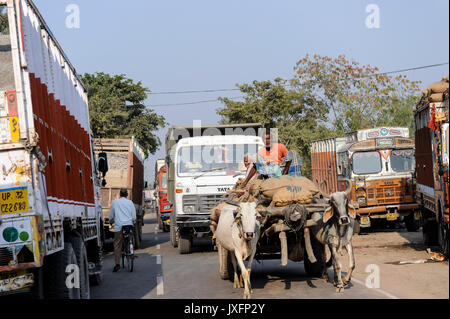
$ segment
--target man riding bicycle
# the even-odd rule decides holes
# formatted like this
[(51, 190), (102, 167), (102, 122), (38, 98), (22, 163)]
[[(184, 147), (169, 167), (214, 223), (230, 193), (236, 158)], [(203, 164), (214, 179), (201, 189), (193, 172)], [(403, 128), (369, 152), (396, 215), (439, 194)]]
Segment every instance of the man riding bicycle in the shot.
[(114, 224), (114, 244), (115, 266), (112, 272), (117, 272), (120, 268), (120, 263), (122, 252), (122, 226), (133, 226), (136, 219), (136, 210), (132, 201), (127, 199), (128, 193), (127, 189), (120, 189), (120, 198), (113, 201), (111, 207), (109, 217), (110, 224)]

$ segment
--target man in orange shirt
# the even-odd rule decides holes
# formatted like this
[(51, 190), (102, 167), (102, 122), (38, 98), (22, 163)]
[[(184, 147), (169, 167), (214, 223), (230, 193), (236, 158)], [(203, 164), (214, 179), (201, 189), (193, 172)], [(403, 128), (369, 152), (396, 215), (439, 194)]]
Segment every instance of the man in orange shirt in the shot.
[[(265, 138), (265, 144), (266, 142), (265, 148), (259, 149), (258, 155), (269, 165), (281, 165), (288, 154), (288, 150), (284, 144), (272, 143), (270, 133), (266, 133)], [(241, 188), (245, 188), (247, 184), (252, 178), (256, 174), (257, 170), (254, 165), (244, 181), (240, 186)], [(282, 175), (288, 174), (292, 160), (287, 161)], [(271, 176), (265, 176), (266, 179)]]
[(288, 150), (284, 144), (272, 143), (270, 133), (266, 133), (265, 138), (265, 148), (261, 148), (257, 154), (261, 155), (268, 165), (269, 164), (275, 164), (280, 165), (288, 154)]

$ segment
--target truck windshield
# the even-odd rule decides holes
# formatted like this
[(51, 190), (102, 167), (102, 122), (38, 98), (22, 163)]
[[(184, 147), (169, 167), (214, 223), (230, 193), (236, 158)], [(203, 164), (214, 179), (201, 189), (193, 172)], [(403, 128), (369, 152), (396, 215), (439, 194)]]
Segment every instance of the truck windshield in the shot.
[(256, 154), (258, 150), (258, 144), (239, 144), (237, 145), (209, 145), (182, 147), (178, 152), (177, 162), (178, 164), (178, 173), (184, 176), (193, 176), (207, 172), (205, 175), (223, 175), (228, 174), (233, 175), (237, 172), (245, 172), (246, 168), (244, 164), (244, 156), (247, 154)]
[(358, 152), (354, 153), (353, 158), (353, 172), (356, 174), (372, 174), (381, 172), (382, 168), (381, 157), (378, 151), (374, 151), (372, 152)]
[(414, 170), (415, 168), (415, 156), (414, 158), (415, 153), (413, 149), (409, 149), (405, 150), (393, 150), (390, 156), (391, 166), (394, 171), (405, 171)]

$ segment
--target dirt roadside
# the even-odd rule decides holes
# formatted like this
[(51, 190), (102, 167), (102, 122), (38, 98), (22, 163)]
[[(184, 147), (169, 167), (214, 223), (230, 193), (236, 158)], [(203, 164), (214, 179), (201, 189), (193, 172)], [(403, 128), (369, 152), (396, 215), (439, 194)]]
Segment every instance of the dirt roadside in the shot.
[[(355, 254), (356, 266), (354, 273), (354, 277), (361, 282), (366, 282), (366, 279), (369, 275), (369, 269), (367, 273), (365, 268), (372, 264), (379, 266), (380, 274), (380, 288), (399, 298), (406, 299), (429, 298), (434, 299), (449, 298), (449, 261), (412, 264), (400, 264), (398, 262), (425, 260), (430, 258), (423, 243), (421, 230), (414, 232), (408, 232), (402, 229), (394, 230), (375, 230), (355, 236), (353, 240)], [(347, 265), (347, 253), (342, 258), (343, 264)], [(438, 251), (437, 247), (431, 247), (431, 251)], [(346, 271), (346, 266), (344, 266), (344, 271)]]

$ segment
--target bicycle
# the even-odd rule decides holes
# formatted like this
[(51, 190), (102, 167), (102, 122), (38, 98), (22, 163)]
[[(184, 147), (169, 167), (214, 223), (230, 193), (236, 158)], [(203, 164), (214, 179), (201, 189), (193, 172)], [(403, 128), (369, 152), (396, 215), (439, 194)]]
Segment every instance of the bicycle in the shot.
[(127, 269), (130, 272), (132, 272), (134, 267), (134, 244), (133, 246), (134, 239), (133, 230), (134, 226), (122, 226), (122, 267)]

